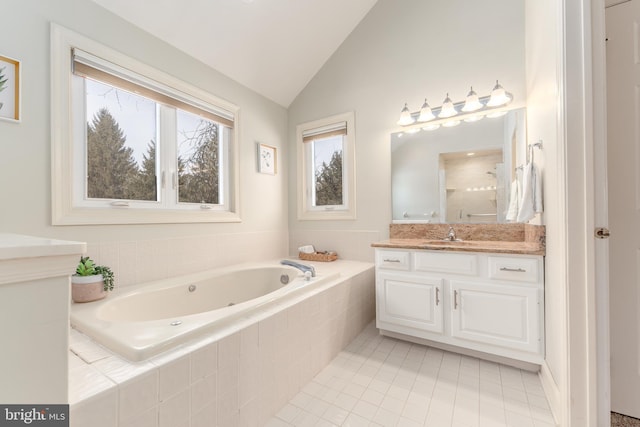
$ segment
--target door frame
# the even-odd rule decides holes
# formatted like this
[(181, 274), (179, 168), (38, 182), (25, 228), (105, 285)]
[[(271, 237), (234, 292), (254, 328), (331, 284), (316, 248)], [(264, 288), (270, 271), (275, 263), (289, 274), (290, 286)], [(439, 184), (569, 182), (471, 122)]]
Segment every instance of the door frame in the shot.
[[(594, 213), (595, 227), (609, 227), (608, 208), (607, 123), (606, 60), (606, 33), (605, 0), (592, 0), (592, 46), (593, 128), (594, 144), (593, 148), (594, 160)], [(605, 239), (594, 239), (595, 294), (596, 302), (593, 314), (596, 320), (596, 354), (597, 414), (596, 425), (601, 426), (610, 426), (611, 398), (610, 355), (610, 310), (609, 287), (609, 242)]]
[(604, 0), (563, 0), (563, 45), (560, 86), (563, 99), (560, 121), (566, 147), (558, 149), (564, 173), (565, 232), (563, 236), (566, 262), (567, 322), (567, 346), (566, 377), (559, 380), (567, 386), (562, 392), (563, 414), (559, 414), (561, 426), (609, 426), (610, 395), (608, 309), (608, 245), (606, 240), (595, 241), (594, 232), (596, 226), (606, 226), (606, 162), (606, 110)]

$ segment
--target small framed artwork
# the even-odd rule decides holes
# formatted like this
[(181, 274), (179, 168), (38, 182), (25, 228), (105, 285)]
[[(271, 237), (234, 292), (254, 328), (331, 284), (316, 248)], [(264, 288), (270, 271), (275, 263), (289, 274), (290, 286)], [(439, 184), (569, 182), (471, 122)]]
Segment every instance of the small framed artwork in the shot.
[(21, 118), (20, 91), (20, 71), (21, 73), (20, 61), (0, 55), (0, 119), (19, 122)]
[(262, 173), (274, 175), (277, 173), (277, 152), (276, 147), (274, 147), (260, 143), (258, 143), (258, 171)]

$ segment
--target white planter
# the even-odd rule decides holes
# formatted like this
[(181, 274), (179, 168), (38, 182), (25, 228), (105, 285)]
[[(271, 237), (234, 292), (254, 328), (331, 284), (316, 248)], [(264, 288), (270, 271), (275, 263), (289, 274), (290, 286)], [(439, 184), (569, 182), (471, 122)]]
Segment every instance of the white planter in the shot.
[(82, 276), (72, 275), (71, 278), (71, 285), (72, 287), (71, 292), (73, 301), (79, 303), (89, 302), (99, 300), (106, 297), (107, 293), (104, 289), (103, 275)]

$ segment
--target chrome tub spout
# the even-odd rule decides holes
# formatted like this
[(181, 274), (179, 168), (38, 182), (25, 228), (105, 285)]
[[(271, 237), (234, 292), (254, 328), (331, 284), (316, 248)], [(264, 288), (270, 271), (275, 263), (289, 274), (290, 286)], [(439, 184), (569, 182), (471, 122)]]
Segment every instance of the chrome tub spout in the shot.
[(313, 266), (299, 263), (294, 261), (288, 260), (283, 260), (280, 262), (282, 265), (286, 265), (291, 266), (298, 269), (304, 273), (309, 272), (310, 272), (312, 277), (316, 276), (315, 268)]

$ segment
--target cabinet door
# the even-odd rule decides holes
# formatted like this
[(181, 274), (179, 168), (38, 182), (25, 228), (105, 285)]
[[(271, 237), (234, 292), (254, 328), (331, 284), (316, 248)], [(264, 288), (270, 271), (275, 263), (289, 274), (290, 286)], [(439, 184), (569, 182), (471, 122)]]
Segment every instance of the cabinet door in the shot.
[(540, 351), (540, 322), (538, 290), (532, 287), (497, 285), (456, 281), (451, 281), (450, 286), (451, 316), (451, 335), (456, 338), (475, 341), (508, 348), (537, 353)]
[(376, 297), (378, 306), (378, 317), (379, 321), (426, 331), (442, 333), (443, 329), (443, 323), (442, 280), (412, 276), (406, 276), (380, 273), (377, 279)]

